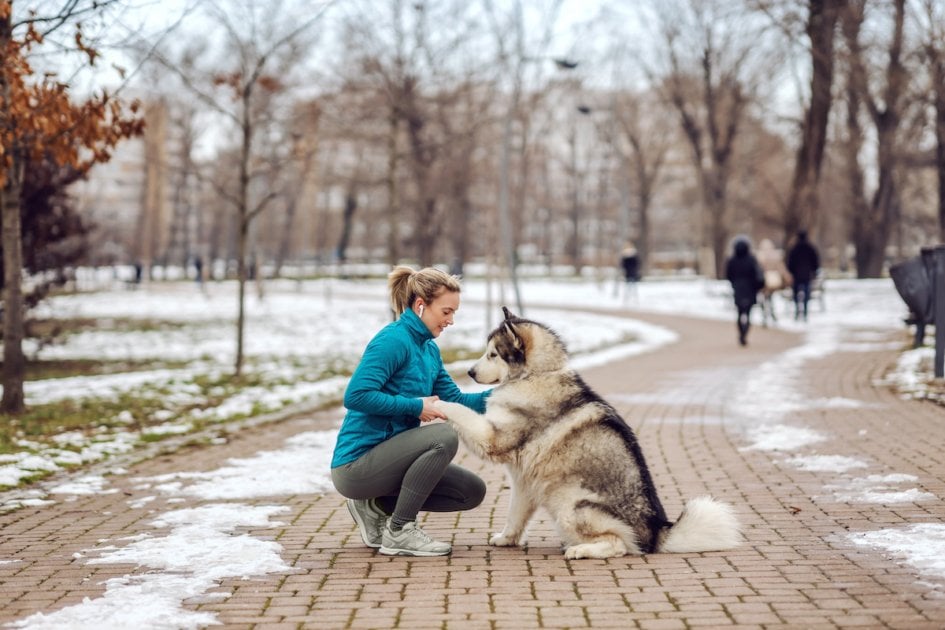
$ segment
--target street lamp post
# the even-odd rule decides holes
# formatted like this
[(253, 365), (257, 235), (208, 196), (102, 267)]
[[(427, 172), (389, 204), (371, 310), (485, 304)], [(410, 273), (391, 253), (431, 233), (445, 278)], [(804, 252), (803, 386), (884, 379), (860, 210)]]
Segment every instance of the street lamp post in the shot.
[[(500, 162), (498, 206), (499, 224), (506, 263), (509, 273), (509, 279), (512, 286), (518, 315), (524, 315), (524, 308), (518, 281), (516, 247), (509, 207), (509, 199), (511, 156), (511, 145), (512, 127), (521, 97), (522, 87), (522, 65), (528, 61), (539, 61), (544, 58), (524, 58), (516, 65), (512, 97), (504, 118)], [(572, 70), (579, 66), (577, 62), (562, 58), (551, 58), (559, 70)]]

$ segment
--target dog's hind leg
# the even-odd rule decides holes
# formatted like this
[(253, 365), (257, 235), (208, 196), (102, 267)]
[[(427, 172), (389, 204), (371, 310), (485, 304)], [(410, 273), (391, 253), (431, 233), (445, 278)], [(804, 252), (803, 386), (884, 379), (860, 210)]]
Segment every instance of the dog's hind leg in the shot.
[(627, 554), (627, 549), (623, 542), (618, 536), (604, 536), (593, 542), (582, 543), (570, 546), (565, 549), (565, 558), (570, 559), (594, 558), (601, 559), (615, 557), (619, 557)]
[(496, 546), (512, 546), (525, 544), (525, 531), (528, 523), (538, 507), (530, 493), (523, 489), (522, 484), (510, 470), (511, 494), (509, 512), (503, 531), (493, 535), (490, 539), (490, 544)]
[(565, 557), (569, 559), (619, 557), (630, 553), (641, 554), (634, 531), (625, 523), (596, 508), (575, 506), (574, 510), (568, 517), (555, 519), (566, 544)]

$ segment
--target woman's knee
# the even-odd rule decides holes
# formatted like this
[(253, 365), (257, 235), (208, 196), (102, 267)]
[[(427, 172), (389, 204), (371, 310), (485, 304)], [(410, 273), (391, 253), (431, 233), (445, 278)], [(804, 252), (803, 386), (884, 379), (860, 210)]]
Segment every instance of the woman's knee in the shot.
[(480, 505), (484, 499), (487, 491), (486, 483), (479, 476), (474, 476), (468, 487), (468, 509), (474, 508)]
[(424, 429), (429, 432), (431, 447), (441, 449), (449, 454), (451, 459), (458, 452), (459, 440), (458, 435), (453, 427), (446, 423), (439, 423), (430, 425)]

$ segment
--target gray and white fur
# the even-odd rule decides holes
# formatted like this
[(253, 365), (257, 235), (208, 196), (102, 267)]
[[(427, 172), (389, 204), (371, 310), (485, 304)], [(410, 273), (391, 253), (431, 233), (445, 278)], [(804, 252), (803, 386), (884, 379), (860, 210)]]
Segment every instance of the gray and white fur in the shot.
[(604, 558), (655, 552), (697, 552), (730, 549), (740, 544), (740, 527), (731, 507), (706, 496), (690, 499), (675, 524), (667, 519), (637, 439), (623, 418), (569, 367), (566, 346), (553, 330), (534, 321), (519, 318), (504, 307), (505, 320), (489, 335), (486, 352), (468, 372), (480, 384), (498, 384), (488, 400), (485, 415), (461, 405), (442, 401), (437, 403), (468, 448), (482, 458), (507, 465), (511, 484), (511, 501), (506, 527), (489, 539), (492, 546), (524, 545), (526, 526), (538, 508), (544, 508), (553, 519), (564, 544), (566, 558)]

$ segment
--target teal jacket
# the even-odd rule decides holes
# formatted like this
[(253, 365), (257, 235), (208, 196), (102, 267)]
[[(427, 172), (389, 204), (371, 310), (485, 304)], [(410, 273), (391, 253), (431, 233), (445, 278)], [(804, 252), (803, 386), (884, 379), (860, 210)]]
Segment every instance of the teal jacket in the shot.
[(441, 355), (431, 333), (413, 311), (407, 309), (399, 319), (383, 328), (369, 343), (346, 389), (344, 402), (347, 412), (339, 432), (330, 467), (334, 468), (355, 460), (378, 444), (401, 432), (419, 426), (423, 404), (421, 397), (436, 395), (443, 400), (457, 402), (481, 413), (485, 411), (486, 400), (490, 392), (463, 394), (443, 366)]

